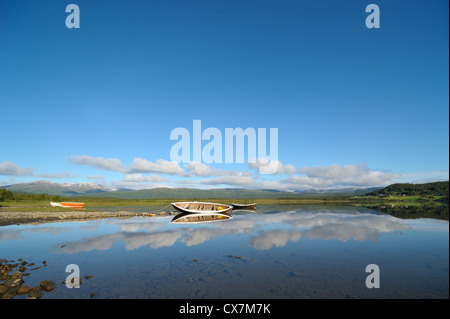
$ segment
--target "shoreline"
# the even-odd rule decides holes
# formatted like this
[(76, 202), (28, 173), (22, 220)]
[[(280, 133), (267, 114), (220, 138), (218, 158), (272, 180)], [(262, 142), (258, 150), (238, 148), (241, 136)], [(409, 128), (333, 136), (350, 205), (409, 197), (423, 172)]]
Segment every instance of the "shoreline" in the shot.
[(55, 222), (82, 221), (97, 219), (112, 218), (148, 217), (163, 216), (171, 214), (173, 213), (169, 212), (152, 213), (138, 212), (121, 211), (117, 212), (104, 212), (100, 211), (94, 212), (72, 211), (65, 212), (0, 212), (0, 226), (27, 224), (39, 224)]

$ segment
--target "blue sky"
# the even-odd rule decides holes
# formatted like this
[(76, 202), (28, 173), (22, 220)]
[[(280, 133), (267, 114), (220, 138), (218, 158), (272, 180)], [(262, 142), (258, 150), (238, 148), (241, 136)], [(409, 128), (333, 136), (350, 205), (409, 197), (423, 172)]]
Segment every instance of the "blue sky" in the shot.
[[(382, 186), (396, 182), (422, 182), (448, 179), (449, 157), (449, 66), (448, 1), (260, 1), (123, 1), (74, 0), (12, 1), (0, 2), (0, 185), (46, 179), (56, 182), (93, 182), (112, 187), (144, 188), (161, 186), (274, 188), (287, 189)], [(224, 134), (226, 128), (277, 128), (279, 170), (273, 175), (260, 174), (256, 166), (243, 163), (171, 163), (170, 150), (176, 142), (169, 139), (172, 130), (181, 126), (192, 133), (193, 120), (201, 120), (202, 128), (215, 127)], [(65, 7), (71, 3), (78, 4), (80, 11), (80, 29), (67, 29)], [(380, 29), (367, 29), (365, 8), (372, 2), (380, 7)]]

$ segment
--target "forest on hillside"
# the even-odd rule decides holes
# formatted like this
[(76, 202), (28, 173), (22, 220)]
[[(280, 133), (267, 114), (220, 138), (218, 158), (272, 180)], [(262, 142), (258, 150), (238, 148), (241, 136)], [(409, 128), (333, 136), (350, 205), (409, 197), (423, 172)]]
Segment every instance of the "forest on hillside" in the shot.
[(399, 183), (390, 185), (384, 188), (373, 191), (366, 194), (368, 196), (418, 196), (422, 197), (431, 196), (437, 196), (447, 200), (448, 203), (449, 191), (449, 181), (443, 181), (441, 182), (435, 182), (423, 184), (417, 184)]

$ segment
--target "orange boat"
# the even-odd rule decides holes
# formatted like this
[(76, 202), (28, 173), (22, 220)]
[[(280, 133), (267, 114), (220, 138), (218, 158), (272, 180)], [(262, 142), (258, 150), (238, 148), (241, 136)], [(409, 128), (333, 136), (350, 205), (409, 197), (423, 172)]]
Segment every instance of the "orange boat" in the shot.
[(75, 208), (83, 208), (84, 204), (85, 203), (71, 202), (62, 202), (60, 203), (50, 202), (53, 207), (58, 207)]

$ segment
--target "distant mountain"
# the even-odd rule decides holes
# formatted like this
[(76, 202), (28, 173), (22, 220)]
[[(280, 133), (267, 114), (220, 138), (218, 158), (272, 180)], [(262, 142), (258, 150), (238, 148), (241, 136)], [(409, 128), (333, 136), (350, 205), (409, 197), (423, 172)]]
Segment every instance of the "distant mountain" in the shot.
[(328, 196), (337, 195), (335, 196), (344, 195), (363, 195), (369, 192), (375, 191), (381, 189), (381, 187), (373, 187), (369, 188), (350, 188), (328, 189), (311, 189), (299, 191), (293, 191), (294, 193), (301, 194), (327, 195)]
[(433, 196), (440, 196), (448, 200), (449, 188), (449, 182), (436, 182), (424, 184), (393, 184), (386, 187), (360, 188), (346, 188), (321, 190), (315, 189), (283, 191), (272, 189), (242, 189), (232, 188), (210, 189), (174, 188), (158, 188), (138, 190), (134, 190), (123, 188), (109, 188), (92, 183), (55, 183), (50, 181), (42, 180), (40, 181), (4, 186), (1, 187), (16, 193), (48, 194), (52, 196), (57, 195), (67, 197), (110, 197), (126, 199), (189, 199), (193, 200), (203, 198), (215, 198), (246, 199), (251, 198), (255, 199), (262, 198), (284, 198), (307, 197), (334, 196), (368, 195), (377, 196), (404, 195), (408, 196), (415, 195), (422, 196), (426, 195)]
[(236, 189), (208, 189), (176, 188), (155, 188), (151, 189), (137, 190), (127, 192), (119, 191), (113, 193), (87, 194), (84, 196), (93, 197), (112, 197), (126, 199), (184, 199), (194, 200), (202, 198), (232, 198), (236, 199), (245, 198), (268, 198), (291, 197), (298, 197), (299, 195), (294, 193), (269, 190), (258, 190)]
[(7, 189), (13, 192), (20, 193), (25, 193), (40, 194), (45, 193), (54, 196), (54, 195), (65, 196), (73, 196), (91, 194), (108, 193), (114, 191), (125, 191), (128, 189), (110, 189), (103, 186), (92, 183), (56, 183), (49, 181), (43, 180), (27, 183), (22, 183), (13, 185), (3, 186), (3, 188)]
[[(201, 189), (177, 188), (155, 188), (153, 189), (138, 190), (130, 192), (115, 192), (114, 194), (106, 193), (98, 194), (101, 197), (108, 197), (110, 196), (127, 199), (146, 199), (169, 198), (183, 198), (193, 200), (203, 198), (229, 198), (234, 199), (283, 198), (314, 197), (317, 196), (339, 196), (363, 194), (367, 192), (363, 190), (327, 190), (329, 191), (322, 190), (314, 192), (311, 190), (307, 192), (294, 191), (284, 191), (269, 189), (258, 189), (254, 190), (248, 189), (211, 189), (207, 190)], [(86, 194), (89, 196), (97, 196), (97, 194)]]
[(25, 193), (40, 194), (45, 193), (53, 196), (56, 195), (68, 197), (74, 197), (78, 196), (89, 197), (112, 197), (126, 199), (136, 199), (183, 198), (189, 199), (204, 198), (233, 198), (237, 199), (242, 198), (285, 198), (323, 196), (332, 196), (361, 195), (379, 188), (358, 189), (353, 188), (322, 190), (316, 190), (312, 189), (303, 191), (283, 191), (271, 189), (255, 189), (257, 190), (231, 188), (213, 189), (172, 188), (158, 188), (139, 190), (133, 190), (121, 188), (117, 189), (113, 189), (91, 183), (57, 183), (43, 180), (30, 183), (24, 183), (6, 186), (2, 187), (17, 193)]

